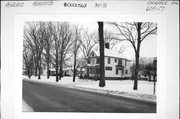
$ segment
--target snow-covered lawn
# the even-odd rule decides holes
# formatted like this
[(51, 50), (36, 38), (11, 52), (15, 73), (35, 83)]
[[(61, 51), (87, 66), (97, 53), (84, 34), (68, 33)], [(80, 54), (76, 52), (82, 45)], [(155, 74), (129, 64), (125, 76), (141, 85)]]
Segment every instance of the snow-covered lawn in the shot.
[[(73, 77), (64, 77), (60, 80), (57, 82), (56, 83), (55, 77), (50, 77), (50, 79), (48, 79), (44, 76), (41, 76), (41, 78), (39, 81), (36, 76), (35, 78), (34, 76), (29, 80), (34, 80), (48, 83), (48, 82), (56, 85), (60, 85), (67, 86), (73, 88), (78, 88), (78, 89), (90, 91), (97, 92), (105, 93), (110, 94), (120, 95), (133, 98), (137, 98), (142, 99), (154, 101), (156, 100), (156, 95), (153, 94), (153, 82), (143, 81), (138, 81), (138, 90), (133, 90), (133, 83), (135, 83), (131, 80), (123, 80), (125, 81), (117, 80), (106, 80), (106, 86), (104, 87), (99, 87), (99, 81), (96, 81), (84, 79), (78, 79), (80, 78), (76, 77), (76, 82), (73, 82)], [(23, 76), (23, 78), (28, 78)]]

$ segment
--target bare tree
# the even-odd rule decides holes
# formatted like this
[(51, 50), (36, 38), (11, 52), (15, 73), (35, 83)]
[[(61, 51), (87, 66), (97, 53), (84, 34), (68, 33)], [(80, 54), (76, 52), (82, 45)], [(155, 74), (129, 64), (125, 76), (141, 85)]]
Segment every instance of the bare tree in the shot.
[(25, 75), (28, 75), (29, 78), (31, 78), (33, 70), (33, 55), (30, 49), (26, 43), (24, 43), (23, 46), (23, 63), (24, 61), (23, 65), (25, 69)]
[(81, 41), (81, 29), (76, 26), (75, 27), (75, 35), (74, 48), (73, 47), (74, 51), (74, 60), (73, 73), (73, 82), (75, 82), (75, 78), (76, 74), (77, 70), (76, 72), (77, 66), (77, 54), (80, 48), (81, 44), (80, 39)]
[(98, 22), (98, 27), (99, 35), (99, 39), (100, 53), (100, 62), (101, 60), (100, 65), (100, 80), (99, 85), (100, 87), (104, 87), (105, 85), (105, 78), (104, 80), (105, 75), (104, 62), (104, 42), (103, 27), (103, 22)]
[(45, 40), (45, 51), (44, 56), (46, 64), (47, 70), (47, 77), (49, 80), (50, 74), (49, 70), (50, 70), (51, 55), (50, 53), (52, 48), (52, 44), (53, 40), (52, 41), (53, 35), (53, 26), (52, 22), (47, 22), (46, 25), (46, 30), (45, 28), (46, 36), (44, 40)]
[(138, 73), (139, 67), (140, 47), (143, 40), (147, 38), (147, 37), (151, 35), (156, 34), (157, 30), (157, 24), (153, 22), (138, 22), (130, 23), (127, 22), (123, 23), (111, 23), (118, 29), (119, 33), (119, 36), (121, 37), (117, 38), (113, 38), (121, 41), (129, 41), (131, 44), (135, 52), (135, 60), (136, 64), (135, 69), (135, 74), (134, 85), (133, 89), (136, 90), (138, 89)]
[(67, 53), (70, 53), (72, 49), (72, 43), (73, 45), (72, 38), (72, 29), (71, 29), (69, 24), (66, 22), (65, 22), (61, 24), (60, 27), (58, 25), (58, 32), (59, 30), (58, 34), (59, 33), (58, 35), (61, 42), (60, 43), (60, 50), (59, 48), (60, 54), (60, 59), (59, 63), (60, 69), (60, 75), (59, 80), (61, 80), (61, 78), (63, 75), (63, 66), (64, 60), (66, 57)]
[[(33, 69), (32, 74), (34, 74), (34, 72), (37, 77), (37, 73), (36, 58), (35, 49), (34, 44), (33, 44), (31, 39), (29, 37), (27, 33), (27, 30), (25, 26), (24, 30), (24, 34), (23, 49), (23, 64), (25, 67), (26, 69), (27, 65), (27, 62), (29, 58), (28, 59), (29, 55), (30, 51), (31, 52), (33, 59), (32, 57), (33, 61), (32, 59), (33, 65), (32, 63), (33, 67), (32, 71)], [(29, 53), (26, 52), (28, 51)]]
[[(137, 75), (142, 75), (146, 77), (147, 75), (149, 79), (150, 82), (150, 76), (151, 76), (150, 72), (151, 66), (153, 62), (153, 58), (141, 57), (139, 59), (139, 74)], [(134, 63), (131, 67), (131, 70), (134, 74), (135, 70), (135, 65)]]
[(30, 23), (31, 22), (26, 22), (25, 26), (24, 27), (24, 33), (23, 37), (24, 39), (23, 43), (26, 44), (28, 44), (30, 49), (34, 55), (33, 54), (34, 60), (34, 65), (35, 69), (33, 70), (35, 70), (34, 74), (36, 75), (34, 76), (37, 76), (38, 66), (37, 58), (36, 51), (37, 48), (35, 47), (37, 47), (34, 41), (37, 41), (34, 39), (38, 38), (36, 37), (37, 33), (37, 27), (34, 22)]
[(46, 35), (44, 31), (45, 30), (44, 25), (42, 22), (27, 22), (27, 24), (25, 25), (27, 25), (24, 29), (24, 36), (25, 42), (27, 42), (31, 47), (31, 49), (33, 53), (33, 55), (35, 59), (35, 76), (37, 76), (37, 71), (38, 73), (38, 79), (40, 79), (41, 73), (41, 58), (43, 49), (45, 44), (44, 39)]
[(38, 79), (41, 79), (42, 65), (42, 52), (45, 46), (45, 40), (47, 36), (46, 32), (45, 23), (43, 22), (38, 22), (39, 27), (38, 38), (36, 42), (38, 47), (37, 52), (36, 50), (37, 54), (37, 57), (39, 58), (37, 58), (39, 63), (38, 64)]
[(113, 40), (114, 34), (113, 33), (106, 30), (104, 32), (104, 42), (109, 44), (109, 48), (112, 49), (113, 49), (115, 45), (117, 45), (119, 41), (114, 39)]
[(52, 28), (53, 32), (52, 30), (53, 37), (52, 35), (53, 40), (52, 45), (52, 63), (55, 68), (56, 74), (56, 82), (58, 82), (58, 77), (59, 63), (59, 52), (58, 52), (60, 45), (60, 39), (58, 39), (57, 27), (55, 26), (58, 24), (54, 25), (53, 23), (53, 30)]
[[(89, 30), (84, 30), (83, 33), (82, 39), (80, 40), (81, 44), (81, 47), (80, 48), (82, 52), (83, 56), (81, 62), (81, 66), (80, 70), (81, 70), (80, 72), (82, 73), (82, 67), (83, 69), (86, 65), (87, 67), (87, 61), (89, 57), (91, 52), (94, 47), (98, 42), (95, 40), (97, 40), (96, 38), (96, 34), (95, 32), (91, 33), (87, 31)], [(89, 76), (89, 68), (87, 68), (87, 76)]]
[(55, 68), (56, 72), (56, 81), (61, 80), (61, 78), (63, 75), (63, 67), (65, 63), (65, 61), (69, 60), (70, 58), (71, 57), (66, 57), (68, 53), (71, 53), (72, 49), (72, 43), (73, 45), (72, 38), (72, 31), (69, 24), (66, 22), (55, 22), (53, 26), (53, 37), (52, 35), (53, 40), (52, 47), (52, 63)]

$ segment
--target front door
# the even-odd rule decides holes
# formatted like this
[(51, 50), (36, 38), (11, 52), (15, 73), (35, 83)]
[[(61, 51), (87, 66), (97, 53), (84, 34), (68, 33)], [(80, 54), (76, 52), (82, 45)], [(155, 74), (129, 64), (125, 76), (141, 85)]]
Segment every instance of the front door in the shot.
[(122, 70), (119, 70), (119, 76), (122, 77)]
[(116, 66), (116, 75), (120, 74), (119, 73), (118, 74), (119, 70)]

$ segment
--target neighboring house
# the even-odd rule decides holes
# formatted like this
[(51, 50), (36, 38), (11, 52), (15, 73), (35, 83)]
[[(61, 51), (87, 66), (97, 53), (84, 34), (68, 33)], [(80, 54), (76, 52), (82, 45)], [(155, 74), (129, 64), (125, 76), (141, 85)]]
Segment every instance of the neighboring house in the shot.
[[(63, 71), (63, 76), (73, 76), (73, 68), (71, 67), (66, 67), (68, 68), (64, 68)], [(49, 70), (50, 76), (56, 76), (56, 70), (55, 69), (51, 69)], [(82, 69), (82, 75), (84, 75), (85, 69)], [(47, 70), (45, 70), (44, 73), (44, 75), (47, 75)], [(81, 72), (80, 71), (80, 68), (77, 68), (77, 72)], [(59, 74), (59, 71), (58, 72)], [(77, 74), (78, 74), (79, 73), (77, 73)]]
[[(72, 67), (68, 67), (68, 68), (63, 69), (63, 75), (66, 76), (73, 76), (73, 68)], [(84, 77), (84, 75), (86, 74), (84, 74), (85, 70), (84, 68), (80, 69), (81, 68), (77, 68), (76, 71), (76, 75), (80, 76), (80, 71)]]
[[(55, 69), (51, 69), (49, 70), (50, 76), (55, 76), (56, 74), (56, 70)], [(47, 70), (45, 70), (44, 74), (47, 75)]]
[(71, 67), (63, 69), (63, 75), (66, 76), (73, 76), (73, 69)]
[[(131, 61), (124, 57), (122, 55), (115, 51), (110, 49), (105, 48), (104, 51), (105, 61), (104, 59), (105, 63), (105, 77), (114, 77), (118, 78), (123, 77), (131, 77), (130, 64)], [(93, 50), (90, 55), (88, 59), (87, 60), (87, 65), (88, 63), (87, 70), (87, 74), (91, 77), (98, 77), (100, 76), (99, 72), (100, 66), (99, 67), (100, 58), (100, 54), (98, 49), (94, 50)]]

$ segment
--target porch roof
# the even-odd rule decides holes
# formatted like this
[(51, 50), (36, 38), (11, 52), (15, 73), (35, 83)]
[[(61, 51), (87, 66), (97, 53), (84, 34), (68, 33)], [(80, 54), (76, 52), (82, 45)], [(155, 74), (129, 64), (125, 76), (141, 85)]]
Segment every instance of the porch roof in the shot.
[(116, 65), (117, 68), (123, 69), (125, 67), (121, 65)]
[(86, 68), (87, 67), (97, 67), (101, 65), (97, 64), (87, 64)]

